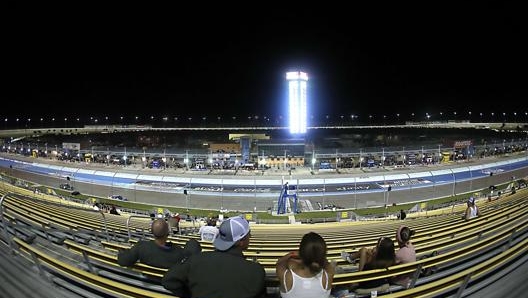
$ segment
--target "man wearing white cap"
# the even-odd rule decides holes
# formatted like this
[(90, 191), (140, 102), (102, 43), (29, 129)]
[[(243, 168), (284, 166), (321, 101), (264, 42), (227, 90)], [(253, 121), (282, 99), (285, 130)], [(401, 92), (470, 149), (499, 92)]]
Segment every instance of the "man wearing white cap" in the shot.
[(246, 260), (242, 252), (249, 247), (250, 237), (250, 230), (248, 220), (238, 216), (224, 220), (220, 226), (218, 234), (213, 243), (216, 250), (192, 255), (182, 264), (171, 267), (162, 279), (162, 285), (179, 297), (236, 298), (265, 297), (265, 272), (263, 266), (253, 261)]

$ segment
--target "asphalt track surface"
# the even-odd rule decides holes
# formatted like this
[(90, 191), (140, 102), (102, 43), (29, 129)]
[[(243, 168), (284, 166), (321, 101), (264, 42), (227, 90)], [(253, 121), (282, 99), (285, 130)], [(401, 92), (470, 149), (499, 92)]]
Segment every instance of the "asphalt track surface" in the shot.
[[(330, 185), (325, 187), (328, 193), (315, 196), (299, 196), (300, 201), (307, 200), (316, 208), (320, 205), (334, 205), (346, 208), (361, 208), (391, 204), (418, 202), (434, 198), (450, 196), (454, 194), (470, 194), (490, 186), (511, 181), (512, 177), (528, 177), (528, 167), (514, 170), (506, 170), (496, 173), (492, 176), (486, 176), (470, 180), (447, 184), (434, 184), (429, 186), (392, 188), (392, 191), (359, 192), (347, 192), (343, 194), (331, 193)], [(241, 211), (265, 211), (272, 207), (277, 201), (279, 196), (275, 189), (271, 194), (242, 193), (240, 194), (224, 193), (202, 195), (198, 192), (190, 192), (186, 196), (183, 191), (175, 193), (159, 192), (154, 188), (149, 191), (102, 185), (95, 183), (85, 183), (77, 181), (70, 181), (80, 193), (103, 197), (116, 194), (124, 196), (130, 201), (140, 202), (169, 207), (182, 207), (217, 210), (222, 209)], [(452, 163), (415, 167), (407, 169), (379, 169), (367, 170), (353, 169), (345, 174), (338, 174), (320, 173), (315, 177), (310, 175), (309, 169), (305, 168), (297, 169), (291, 178), (329, 178), (360, 177), (433, 171), (433, 170), (472, 166), (492, 163), (505, 158), (494, 158), (476, 159), (468, 162)], [(39, 184), (58, 187), (62, 183), (66, 182), (64, 178), (55, 177), (31, 173), (15, 168), (4, 168), (10, 175)], [(82, 167), (82, 164), (68, 164), (63, 162), (44, 159), (36, 159), (10, 155), (3, 155), (3, 157), (41, 163), (50, 163), (63, 166)], [(117, 167), (103, 167), (98, 170), (117, 172), (129, 172), (153, 175), (152, 169), (129, 169)], [(266, 179), (283, 177), (289, 173), (267, 173), (264, 177), (252, 176), (251, 179)], [(198, 173), (171, 173), (167, 171), (163, 175), (170, 175), (200, 177)], [(526, 157), (526, 153), (522, 153), (511, 158)], [(221, 179), (217, 174), (213, 177), (207, 175), (203, 177)], [(89, 165), (92, 170), (94, 165)]]

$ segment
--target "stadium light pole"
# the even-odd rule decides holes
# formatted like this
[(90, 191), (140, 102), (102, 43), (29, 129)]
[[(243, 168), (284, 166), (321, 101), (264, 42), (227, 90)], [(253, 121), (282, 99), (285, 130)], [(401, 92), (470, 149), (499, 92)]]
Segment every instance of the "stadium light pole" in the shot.
[(298, 71), (286, 72), (286, 80), (288, 81), (288, 85), (289, 129), (291, 134), (302, 134), (306, 133), (307, 121), (307, 85), (308, 77), (307, 73)]

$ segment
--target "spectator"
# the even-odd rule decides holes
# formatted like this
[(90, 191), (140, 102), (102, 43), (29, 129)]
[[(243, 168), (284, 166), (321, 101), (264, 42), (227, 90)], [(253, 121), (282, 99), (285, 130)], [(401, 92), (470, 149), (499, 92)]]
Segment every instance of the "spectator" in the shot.
[(115, 204), (114, 206), (113, 204), (109, 212), (110, 214), (119, 215), (120, 215), (120, 214), (116, 208)]
[(193, 226), (194, 228), (195, 226), (196, 219), (195, 216), (190, 215), (190, 213), (187, 213), (186, 215), (186, 219), (187, 221), (191, 221)]
[(282, 298), (297, 297), (308, 298), (315, 297), (330, 297), (334, 272), (334, 265), (330, 264), (326, 258), (327, 248), (325, 241), (320, 235), (314, 232), (311, 232), (304, 235), (301, 241), (298, 252), (291, 252), (278, 259), (276, 266), (276, 274), (279, 280), (280, 293)]
[(182, 247), (167, 241), (169, 234), (169, 227), (167, 222), (163, 219), (155, 219), (151, 225), (151, 229), (154, 239), (152, 240), (142, 240), (136, 243), (132, 248), (125, 250), (119, 252), (117, 261), (120, 266), (130, 266), (138, 261), (145, 264), (155, 267), (164, 268), (168, 268), (173, 265), (181, 263), (181, 261), (193, 254), (201, 251), (200, 243), (194, 239), (189, 239), (183, 249)]
[(474, 197), (470, 197), (467, 202), (467, 207), (465, 213), (465, 220), (469, 220), (476, 217), (480, 216), (480, 211), (478, 207), (476, 206)]
[[(398, 251), (396, 252), (395, 259), (395, 264), (404, 264), (414, 262), (416, 261), (416, 256), (415, 249), (410, 239), (414, 235), (415, 231), (405, 226), (400, 226), (396, 233), (396, 237), (399, 247)], [(400, 285), (406, 288), (408, 287), (412, 277), (413, 273), (402, 275), (393, 277), (391, 281), (392, 283)]]
[(406, 218), (406, 214), (404, 210), (402, 209), (401, 209), (399, 214), (398, 217), (400, 220), (404, 220)]
[[(367, 262), (365, 264), (362, 270), (367, 270), (382, 269), (387, 268), (395, 264), (395, 250), (393, 241), (387, 237), (380, 237), (377, 244), (374, 248), (373, 257)], [(383, 279), (369, 280), (359, 283), (358, 287), (355, 291), (356, 293), (361, 295), (369, 293), (373, 291), (387, 291), (390, 287), (388, 278), (381, 278)]]
[(355, 263), (358, 259), (360, 260), (360, 264), (358, 267), (358, 271), (362, 271), (364, 267), (366, 262), (368, 262), (374, 258), (376, 248), (374, 247), (361, 247), (358, 252), (349, 253), (345, 251), (341, 251), (341, 257), (346, 261), (350, 263)]
[(246, 259), (242, 252), (248, 248), (250, 241), (250, 229), (248, 221), (239, 216), (225, 219), (219, 227), (219, 233), (213, 242), (215, 250), (193, 255), (180, 265), (172, 266), (164, 276), (161, 284), (176, 295), (185, 298), (185, 289), (188, 285), (190, 292), (190, 297), (225, 298), (225, 297), (238, 298), (265, 297), (265, 272), (262, 265)]
[(219, 231), (217, 227), (216, 226), (216, 221), (214, 218), (210, 218), (209, 220), (208, 218), (206, 225), (201, 226), (199, 230), (199, 233), (202, 241), (213, 242), (213, 241), (217, 236)]
[[(347, 261), (351, 263), (358, 259), (359, 259), (358, 271), (368, 270), (364, 267), (368, 264), (372, 264), (369, 266), (372, 267), (374, 263), (377, 269), (380, 265), (377, 263), (388, 264), (386, 267), (390, 266), (395, 260), (394, 244), (393, 244), (391, 239), (386, 237), (381, 237), (378, 241), (376, 246), (372, 247), (363, 247), (358, 251), (351, 254), (344, 251), (341, 253), (341, 257)], [(391, 245), (393, 249), (392, 254), (389, 248)], [(391, 242), (392, 244), (388, 243)]]
[(180, 213), (174, 213), (169, 219), (170, 227), (174, 235), (180, 232), (180, 224), (181, 218), (179, 214)]

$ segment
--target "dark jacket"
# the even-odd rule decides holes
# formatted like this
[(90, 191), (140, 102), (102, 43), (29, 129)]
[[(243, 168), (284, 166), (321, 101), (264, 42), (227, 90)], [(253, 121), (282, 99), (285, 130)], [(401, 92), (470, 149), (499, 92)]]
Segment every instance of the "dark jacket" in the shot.
[(171, 267), (162, 279), (162, 285), (167, 289), (171, 291), (178, 296), (185, 297), (186, 285), (190, 291), (193, 298), (243, 298), (264, 297), (265, 293), (265, 272), (263, 267), (258, 263), (252, 261), (246, 260), (240, 248), (234, 247), (227, 251), (211, 251), (193, 255), (187, 259), (184, 263)]
[(120, 251), (117, 260), (118, 264), (122, 266), (131, 266), (137, 262), (140, 262), (154, 267), (167, 268), (171, 267), (172, 265), (180, 263), (187, 255), (187, 254), (183, 248), (176, 244), (167, 243), (164, 247), (160, 246), (150, 239), (149, 241), (140, 241), (131, 248), (129, 249)]

